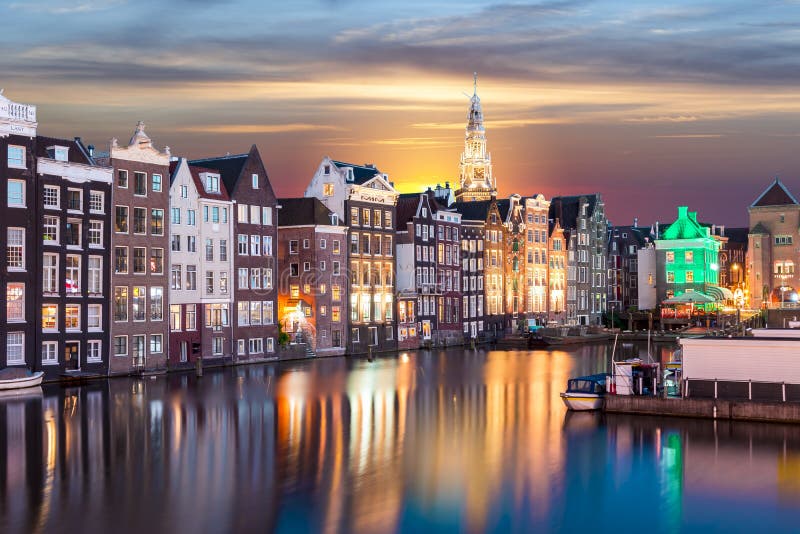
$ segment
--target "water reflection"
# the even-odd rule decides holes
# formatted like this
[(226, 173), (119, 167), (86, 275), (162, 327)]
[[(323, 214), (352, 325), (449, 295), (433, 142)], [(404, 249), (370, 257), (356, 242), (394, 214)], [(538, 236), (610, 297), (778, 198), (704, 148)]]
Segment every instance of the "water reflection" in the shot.
[[(606, 371), (611, 348), (600, 345), (564, 351), (501, 352), (465, 351), (410, 353), (408, 358), (384, 358), (373, 362), (333, 359), (291, 364), (246, 367), (209, 372), (201, 379), (184, 374), (149, 380), (110, 380), (79, 388), (50, 386), (21, 397), (0, 397), (0, 532), (267, 532), (518, 531), (579, 529), (664, 532), (709, 527), (737, 530), (760, 511), (769, 513), (762, 526), (786, 529), (800, 499), (800, 428), (574, 414), (566, 416), (558, 395), (569, 376)], [(654, 346), (653, 357), (667, 360), (673, 348)]]

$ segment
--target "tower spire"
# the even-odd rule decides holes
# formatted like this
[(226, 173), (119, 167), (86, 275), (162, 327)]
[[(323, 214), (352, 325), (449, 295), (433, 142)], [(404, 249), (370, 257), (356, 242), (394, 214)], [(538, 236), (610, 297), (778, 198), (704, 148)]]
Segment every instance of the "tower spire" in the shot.
[(496, 183), (492, 173), (491, 157), (486, 148), (486, 141), (481, 102), (480, 98), (477, 94), (477, 72), (473, 72), (473, 92), (467, 117), (467, 124), (465, 134), (465, 144), (460, 163), (460, 187), (456, 192), (456, 198), (460, 201), (487, 200), (496, 194)]

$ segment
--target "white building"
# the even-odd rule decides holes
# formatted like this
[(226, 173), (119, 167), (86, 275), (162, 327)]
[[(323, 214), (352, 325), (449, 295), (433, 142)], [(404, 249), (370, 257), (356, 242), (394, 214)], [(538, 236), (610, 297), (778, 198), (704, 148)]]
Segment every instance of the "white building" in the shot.
[(638, 271), (637, 275), (638, 289), (638, 310), (651, 310), (656, 308), (657, 304), (657, 295), (656, 284), (657, 280), (656, 249), (652, 245), (647, 247), (638, 249), (637, 254)]
[[(200, 347), (203, 358), (211, 358), (211, 336), (221, 332), (206, 332), (203, 319), (206, 306), (232, 308), (232, 286), (235, 282), (233, 268), (233, 205), (218, 172), (190, 165), (185, 158), (181, 158), (174, 167), (170, 194), (170, 237), (171, 247), (170, 288), (170, 363), (176, 365), (193, 362), (192, 346)], [(233, 355), (232, 346), (225, 346), (221, 356), (215, 353), (214, 358), (227, 358)], [(221, 327), (226, 339), (232, 339), (229, 325)]]

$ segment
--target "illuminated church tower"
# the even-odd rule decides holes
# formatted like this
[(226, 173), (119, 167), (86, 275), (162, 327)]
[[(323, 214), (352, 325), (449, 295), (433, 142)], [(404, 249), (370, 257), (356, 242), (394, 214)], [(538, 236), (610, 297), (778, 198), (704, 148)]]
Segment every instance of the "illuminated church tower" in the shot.
[(474, 76), (474, 92), (470, 100), (470, 106), (465, 138), (465, 147), (460, 159), (460, 185), (455, 194), (457, 202), (487, 200), (496, 195), (496, 182), (492, 174), (491, 156), (486, 149), (486, 141), (482, 110), (480, 100), (477, 94), (477, 72)]

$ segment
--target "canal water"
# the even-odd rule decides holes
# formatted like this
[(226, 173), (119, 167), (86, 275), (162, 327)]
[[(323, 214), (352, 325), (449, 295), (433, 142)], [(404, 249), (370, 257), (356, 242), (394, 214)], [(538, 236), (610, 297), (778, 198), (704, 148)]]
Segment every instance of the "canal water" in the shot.
[[(368, 533), (409, 532), (787, 532), (800, 530), (800, 427), (566, 413), (558, 396), (568, 377), (605, 371), (611, 347), (595, 345), (564, 350), (415, 352), (368, 361), (343, 358), (209, 370), (200, 380), (189, 374), (145, 379), (114, 379), (77, 387), (49, 385), (20, 397), (0, 397), (0, 533), (54, 532), (85, 533), (363, 532)], [(655, 348), (655, 358), (668, 358), (671, 346)]]

